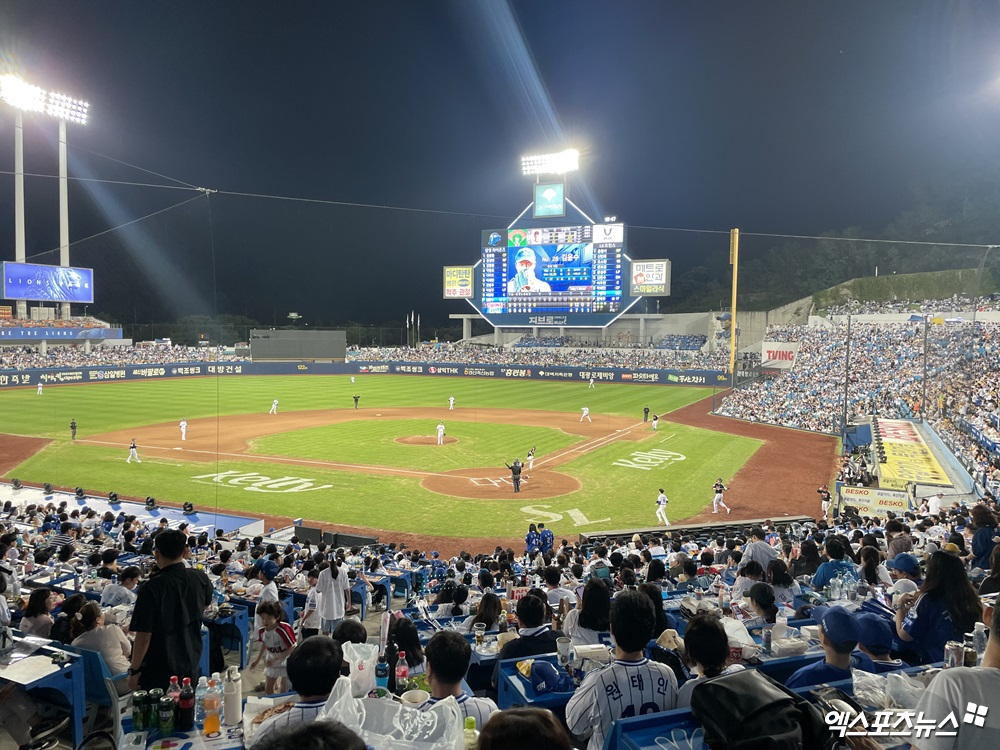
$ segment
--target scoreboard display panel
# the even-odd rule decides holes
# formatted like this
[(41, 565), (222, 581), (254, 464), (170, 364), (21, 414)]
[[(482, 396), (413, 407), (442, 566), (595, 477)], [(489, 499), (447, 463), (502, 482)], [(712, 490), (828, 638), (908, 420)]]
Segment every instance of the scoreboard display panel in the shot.
[(607, 326), (634, 302), (625, 283), (629, 261), (625, 253), (625, 228), (621, 223), (576, 226), (494, 230), (483, 230), (480, 272), (480, 313), (493, 324), (499, 326)]

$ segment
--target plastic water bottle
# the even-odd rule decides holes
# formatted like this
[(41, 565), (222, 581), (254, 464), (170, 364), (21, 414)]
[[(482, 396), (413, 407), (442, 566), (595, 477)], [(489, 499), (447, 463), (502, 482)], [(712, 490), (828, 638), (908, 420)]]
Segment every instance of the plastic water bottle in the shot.
[(165, 695), (173, 699), (176, 704), (179, 700), (181, 688), (178, 676), (175, 675), (170, 677), (169, 685), (166, 691)]
[(220, 725), (225, 722), (223, 696), (223, 680), (220, 672), (216, 671), (211, 674), (210, 683), (214, 680), (219, 696), (219, 709)]
[(204, 675), (199, 678), (195, 691), (195, 720), (198, 726), (203, 725), (205, 718), (205, 698), (208, 688), (208, 678)]
[(379, 656), (376, 666), (375, 674), (376, 678), (376, 687), (381, 688), (388, 689), (389, 666), (384, 654)]
[(973, 633), (974, 647), (977, 653), (977, 663), (981, 664), (987, 645), (988, 635), (986, 632), (986, 625), (982, 622), (976, 622)]
[(220, 715), (222, 706), (221, 701), (221, 696), (216, 680), (212, 679), (208, 683), (208, 689), (206, 693), (204, 702), (205, 712), (205, 718), (203, 726), (203, 732), (206, 736), (219, 733), (221, 729), (221, 719)]
[(463, 742), (464, 750), (474, 750), (478, 747), (479, 732), (476, 728), (476, 721), (474, 717), (468, 716), (464, 719)]
[(223, 688), (223, 709), (225, 724), (230, 727), (239, 724), (242, 720), (242, 683), (238, 668), (234, 665), (227, 670), (226, 677)]

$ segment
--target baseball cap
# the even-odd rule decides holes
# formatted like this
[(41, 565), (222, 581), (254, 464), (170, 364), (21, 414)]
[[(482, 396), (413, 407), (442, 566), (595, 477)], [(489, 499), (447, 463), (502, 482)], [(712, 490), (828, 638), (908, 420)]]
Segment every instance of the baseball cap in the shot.
[(943, 547), (943, 551), (950, 554), (957, 555), (961, 553), (961, 550), (956, 543), (948, 543)]
[(439, 552), (435, 550), (431, 552), (431, 556), (434, 558), (438, 558), (439, 556)]
[(915, 581), (904, 579), (902, 579), (895, 582), (891, 588), (891, 590), (894, 596), (899, 594), (916, 592), (919, 588)]
[[(813, 609), (812, 616), (821, 625), (825, 635), (832, 643), (839, 644), (858, 641), (860, 636), (860, 628), (858, 622), (850, 612), (844, 608), (839, 606), (819, 607)], [(816, 614), (819, 609), (826, 609), (820, 614)]]
[(272, 580), (277, 576), (279, 569), (278, 564), (272, 560), (267, 560), (260, 568), (261, 573), (267, 580)]
[(939, 546), (933, 542), (929, 542), (924, 545), (923, 552), (926, 556), (928, 556), (940, 550)]
[(515, 256), (514, 263), (516, 265), (524, 261), (530, 262), (533, 265), (537, 265), (537, 262), (535, 253), (530, 247), (521, 247)]
[(530, 680), (536, 694), (542, 694), (552, 692), (571, 692), (574, 688), (573, 680), (567, 673), (559, 671), (553, 664), (536, 658), (531, 665)]
[(920, 572), (920, 564), (918, 559), (913, 555), (909, 553), (901, 553), (885, 563), (887, 569), (900, 571), (911, 574), (916, 574)]
[(866, 612), (858, 614), (856, 618), (859, 629), (859, 635), (858, 642), (871, 652), (877, 654), (884, 654), (890, 652), (892, 645), (892, 630), (887, 620), (875, 614)]

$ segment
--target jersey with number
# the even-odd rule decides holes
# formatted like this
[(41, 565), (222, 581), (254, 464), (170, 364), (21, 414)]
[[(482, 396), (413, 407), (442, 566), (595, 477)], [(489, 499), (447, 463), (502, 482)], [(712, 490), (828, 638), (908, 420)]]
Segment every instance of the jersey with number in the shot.
[(660, 507), (665, 507), (668, 502), (667, 496), (663, 493), (659, 493), (657, 500), (657, 505)]
[(566, 709), (566, 725), (575, 736), (586, 736), (589, 730), (593, 729), (588, 745), (588, 750), (601, 750), (607, 733), (613, 722), (619, 719), (675, 709), (678, 689), (675, 675), (669, 667), (645, 658), (638, 661), (616, 660), (606, 667), (588, 674), (568, 703)]

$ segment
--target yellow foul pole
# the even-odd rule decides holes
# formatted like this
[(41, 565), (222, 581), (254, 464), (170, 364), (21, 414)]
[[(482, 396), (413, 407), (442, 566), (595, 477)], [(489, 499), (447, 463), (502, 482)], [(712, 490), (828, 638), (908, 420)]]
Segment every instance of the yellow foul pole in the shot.
[(730, 355), (729, 367), (731, 375), (731, 383), (735, 388), (736, 382), (736, 358), (737, 336), (737, 295), (739, 228), (733, 228), (730, 234), (730, 263), (732, 267), (732, 298), (731, 302)]

